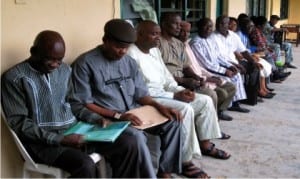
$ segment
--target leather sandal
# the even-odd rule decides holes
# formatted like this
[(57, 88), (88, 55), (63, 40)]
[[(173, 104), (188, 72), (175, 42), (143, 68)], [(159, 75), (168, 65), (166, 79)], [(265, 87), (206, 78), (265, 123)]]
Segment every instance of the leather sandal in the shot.
[(230, 154), (226, 154), (226, 152), (222, 150), (215, 148), (215, 144), (211, 143), (211, 146), (207, 149), (205, 149), (201, 148), (201, 151), (203, 155), (210, 156), (217, 159), (221, 159), (225, 160), (230, 158), (231, 156)]
[(198, 167), (194, 164), (191, 162), (187, 162), (189, 163), (184, 163), (182, 166), (182, 172), (181, 174), (186, 177), (191, 178), (210, 178), (202, 169)]

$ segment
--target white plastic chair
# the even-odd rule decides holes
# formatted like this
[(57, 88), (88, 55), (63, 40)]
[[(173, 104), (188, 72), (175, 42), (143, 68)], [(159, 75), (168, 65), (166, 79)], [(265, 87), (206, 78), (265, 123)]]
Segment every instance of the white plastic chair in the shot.
[[(12, 134), (14, 140), (24, 160), (22, 178), (30, 178), (30, 173), (32, 172), (36, 172), (41, 174), (53, 176), (55, 178), (65, 178), (70, 175), (69, 174), (61, 169), (44, 164), (40, 164), (33, 161), (33, 160), (28, 153), (16, 134), (9, 126), (7, 123), (5, 116), (2, 110), (1, 108), (1, 112), (3, 120), (11, 134)], [(106, 177), (106, 166), (104, 158), (99, 154), (97, 153), (93, 153), (89, 155), (97, 165), (99, 171), (99, 175), (102, 179)]]

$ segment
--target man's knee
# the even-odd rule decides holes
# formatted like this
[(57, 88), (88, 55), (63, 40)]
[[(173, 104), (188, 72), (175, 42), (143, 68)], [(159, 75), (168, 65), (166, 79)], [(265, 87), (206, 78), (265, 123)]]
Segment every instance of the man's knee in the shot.
[(79, 170), (83, 175), (81, 176), (88, 178), (92, 178), (96, 177), (97, 169), (96, 165), (93, 160), (89, 157), (87, 157), (82, 160), (81, 165)]
[(200, 104), (200, 106), (195, 106), (193, 107), (210, 108), (214, 108), (213, 101), (211, 97), (206, 95), (198, 94), (195, 95), (195, 100), (196, 104)]

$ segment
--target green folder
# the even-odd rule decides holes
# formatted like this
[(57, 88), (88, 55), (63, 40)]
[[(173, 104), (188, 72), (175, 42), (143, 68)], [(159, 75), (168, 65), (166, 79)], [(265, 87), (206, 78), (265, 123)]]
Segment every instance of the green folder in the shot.
[(89, 141), (111, 142), (114, 142), (123, 131), (127, 128), (130, 123), (129, 121), (113, 122), (111, 123), (105, 127), (101, 127), (98, 125), (91, 124), (80, 121), (74, 125), (64, 132), (64, 135), (75, 134), (79, 134), (84, 135), (84, 140)]

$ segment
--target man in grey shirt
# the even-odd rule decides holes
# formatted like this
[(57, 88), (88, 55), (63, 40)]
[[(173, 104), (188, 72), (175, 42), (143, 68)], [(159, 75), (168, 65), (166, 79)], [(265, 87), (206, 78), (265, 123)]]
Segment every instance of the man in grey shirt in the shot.
[[(78, 100), (90, 110), (95, 112), (103, 116), (117, 120), (128, 120), (134, 125), (142, 125), (141, 119), (132, 113), (124, 113), (130, 110), (145, 105), (149, 105), (154, 107), (163, 115), (170, 119), (178, 119), (176, 120), (170, 120), (160, 125), (148, 128), (143, 131), (131, 129), (135, 132), (131, 135), (143, 135), (144, 132), (159, 136), (161, 140), (161, 154), (157, 176), (160, 177), (171, 177), (171, 173), (179, 173), (181, 169), (181, 147), (180, 132), (181, 125), (179, 112), (155, 102), (149, 95), (148, 89), (139, 70), (135, 60), (126, 54), (129, 45), (135, 41), (136, 37), (135, 31), (131, 25), (125, 21), (120, 19), (114, 19), (107, 22), (104, 28), (103, 44), (79, 56), (73, 64), (73, 72), (72, 76), (75, 92), (78, 96)], [(144, 152), (150, 153), (146, 147)], [(151, 160), (149, 156), (148, 160)]]

